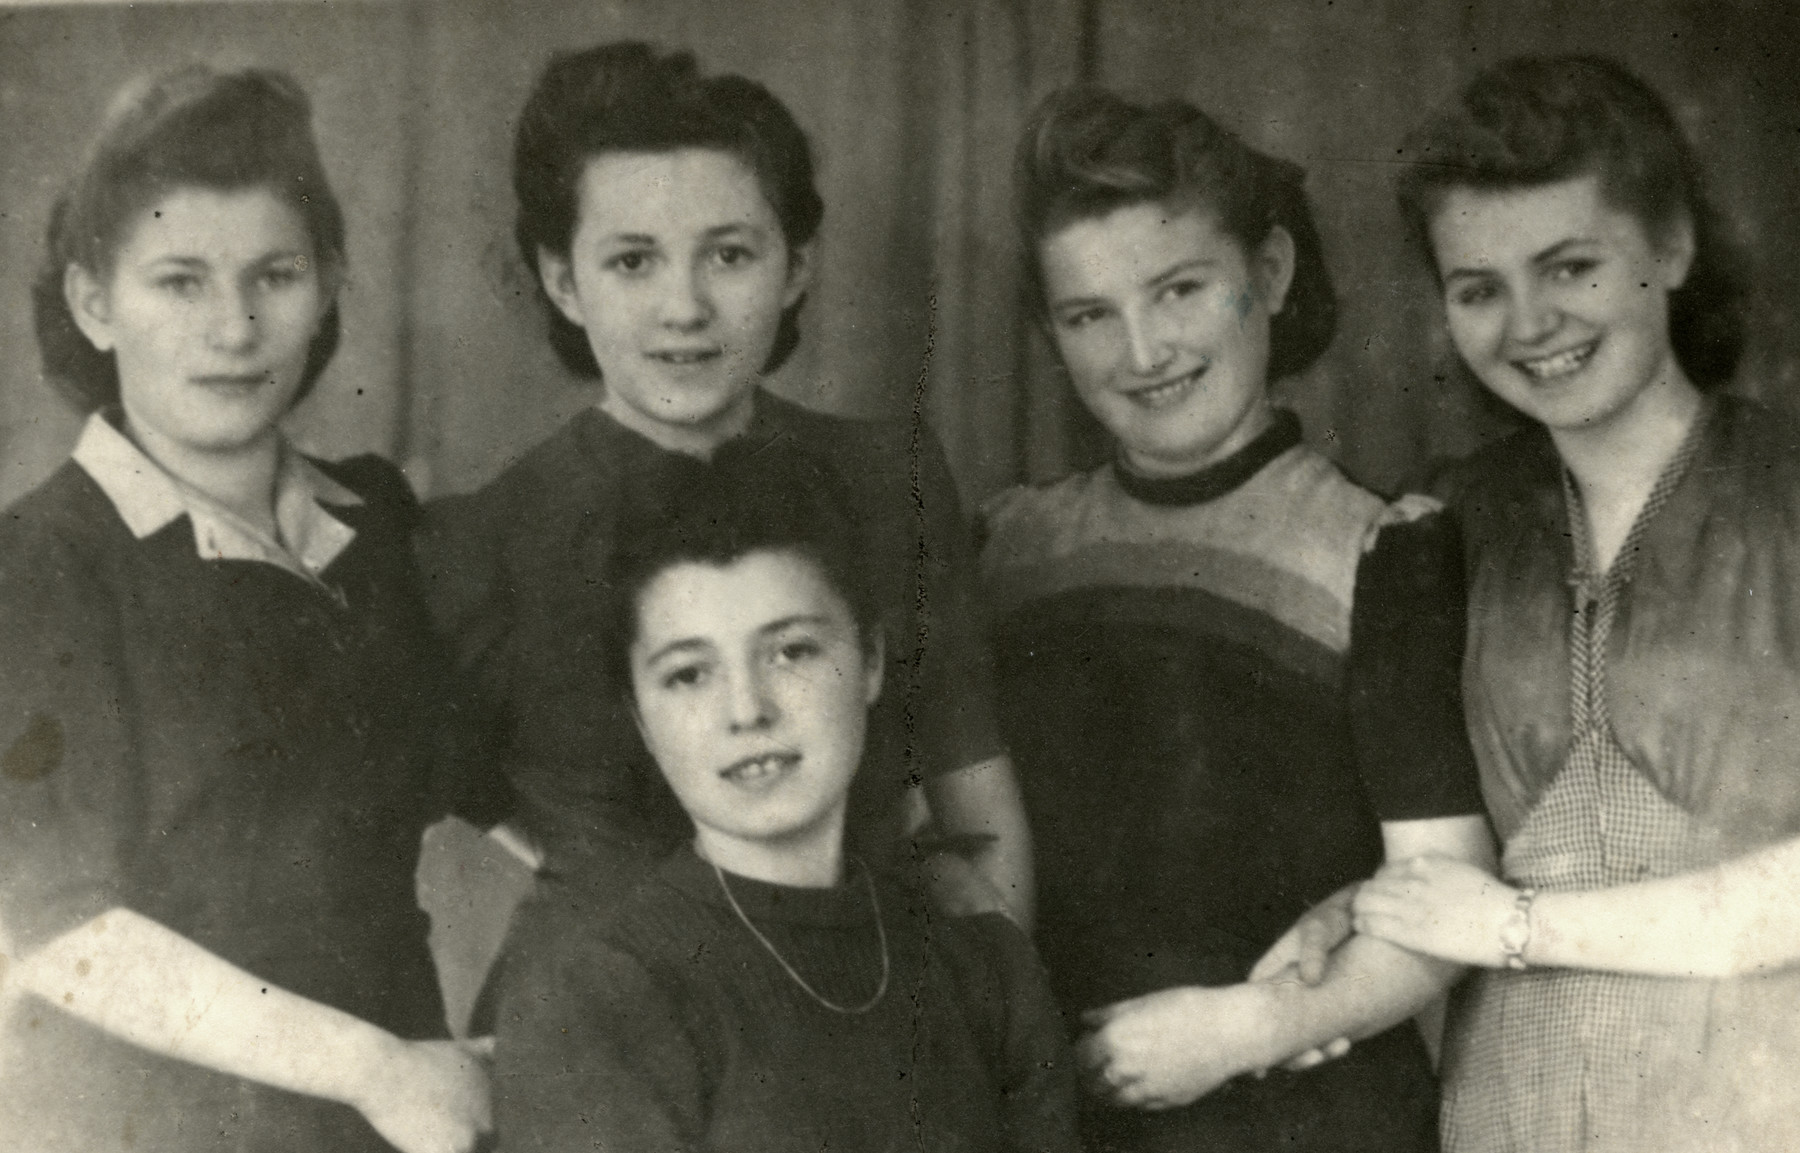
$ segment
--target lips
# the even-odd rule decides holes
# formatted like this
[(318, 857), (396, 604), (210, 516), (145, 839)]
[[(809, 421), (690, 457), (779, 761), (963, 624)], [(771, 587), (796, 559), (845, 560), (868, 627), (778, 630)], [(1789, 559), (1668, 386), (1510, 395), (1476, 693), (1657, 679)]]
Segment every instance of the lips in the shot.
[(1193, 370), (1183, 375), (1142, 388), (1123, 392), (1124, 396), (1141, 406), (1152, 409), (1166, 408), (1178, 404), (1189, 396), (1198, 386), (1200, 380), (1210, 368), (1210, 362), (1204, 362)]
[(719, 776), (731, 783), (754, 788), (767, 786), (791, 773), (800, 763), (799, 753), (784, 751), (772, 751), (738, 759), (721, 770)]
[(708, 363), (722, 356), (722, 350), (717, 347), (704, 348), (655, 350), (646, 354), (648, 358), (673, 367), (691, 367)]
[(1577, 372), (1590, 362), (1601, 341), (1597, 338), (1547, 356), (1527, 359), (1516, 359), (1511, 362), (1522, 372), (1538, 382), (1551, 381)]

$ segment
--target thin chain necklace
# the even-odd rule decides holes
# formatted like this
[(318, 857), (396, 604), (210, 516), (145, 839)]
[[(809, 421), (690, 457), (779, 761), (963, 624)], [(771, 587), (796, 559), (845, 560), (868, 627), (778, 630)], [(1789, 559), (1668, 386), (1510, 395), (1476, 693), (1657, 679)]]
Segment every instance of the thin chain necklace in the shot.
[(881, 954), (881, 976), (877, 990), (867, 1002), (856, 1006), (842, 1006), (820, 995), (788, 962), (765, 935), (755, 927), (734, 897), (724, 874), (717, 864), (710, 862), (720, 887), (733, 911), (741, 922), (777, 962), (787, 975), (813, 1000), (828, 1010), (845, 1015), (860, 1015), (868, 1013), (882, 1000), (888, 987), (890, 976), (890, 959), (881, 908), (871, 874), (866, 865), (858, 858), (857, 863), (862, 872), (875, 915)]

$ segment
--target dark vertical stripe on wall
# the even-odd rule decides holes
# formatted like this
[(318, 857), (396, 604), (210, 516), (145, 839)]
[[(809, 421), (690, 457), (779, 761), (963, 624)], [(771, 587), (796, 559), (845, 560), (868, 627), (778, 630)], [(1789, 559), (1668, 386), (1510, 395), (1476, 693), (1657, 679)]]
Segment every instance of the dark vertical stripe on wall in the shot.
[(391, 459), (409, 471), (409, 478), (421, 497), (430, 496), (435, 479), (428, 475), (411, 475), (418, 470), (413, 459), (421, 444), (430, 446), (435, 430), (434, 389), (419, 389), (415, 377), (419, 365), (416, 353), (416, 291), (423, 272), (418, 266), (417, 221), (428, 93), (425, 77), (427, 54), (430, 47), (429, 5), (413, 4), (406, 6), (404, 81), (409, 97), (405, 105), (401, 165), (404, 209), (397, 220), (404, 273), (395, 279), (398, 296), (394, 406), (396, 417)]
[(1080, 38), (1077, 55), (1077, 78), (1082, 84), (1096, 82), (1099, 70), (1100, 0), (1080, 0)]

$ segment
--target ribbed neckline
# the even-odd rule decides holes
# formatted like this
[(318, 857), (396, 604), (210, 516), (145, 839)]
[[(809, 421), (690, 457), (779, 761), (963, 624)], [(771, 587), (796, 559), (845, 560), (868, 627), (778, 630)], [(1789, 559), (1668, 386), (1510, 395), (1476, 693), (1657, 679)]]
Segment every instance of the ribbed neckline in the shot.
[[(739, 907), (760, 925), (770, 921), (827, 926), (860, 927), (873, 924), (875, 916), (860, 865), (853, 860), (847, 861), (845, 881), (831, 888), (812, 888), (772, 884), (725, 871), (723, 875)], [(659, 870), (663, 879), (677, 889), (708, 904), (729, 907), (712, 865), (699, 857), (689, 845), (683, 845), (665, 860)]]
[(1230, 456), (1191, 473), (1173, 477), (1146, 477), (1131, 471), (1121, 463), (1115, 463), (1113, 470), (1122, 489), (1135, 499), (1153, 505), (1176, 507), (1196, 505), (1217, 499), (1239, 488), (1272, 461), (1303, 441), (1300, 420), (1290, 409), (1276, 408), (1270, 426)]

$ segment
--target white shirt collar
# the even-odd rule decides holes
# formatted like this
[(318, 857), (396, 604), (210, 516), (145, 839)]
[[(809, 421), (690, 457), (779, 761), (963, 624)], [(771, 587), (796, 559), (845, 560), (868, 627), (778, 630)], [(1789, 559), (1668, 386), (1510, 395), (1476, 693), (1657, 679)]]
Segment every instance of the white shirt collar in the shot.
[(136, 539), (144, 539), (184, 515), (191, 520), (197, 554), (204, 559), (248, 560), (274, 564), (319, 584), (319, 574), (348, 547), (357, 534), (322, 507), (322, 502), (343, 506), (361, 506), (363, 499), (319, 470), (284, 442), (276, 480), (275, 517), (282, 539), (278, 540), (172, 475), (151, 459), (100, 412), (94, 412), (87, 421), (71, 456), (104, 492)]

